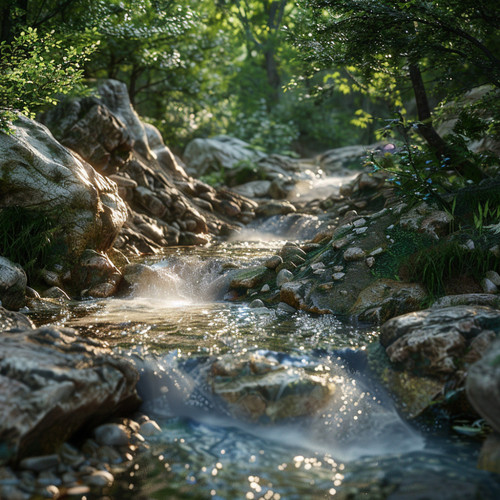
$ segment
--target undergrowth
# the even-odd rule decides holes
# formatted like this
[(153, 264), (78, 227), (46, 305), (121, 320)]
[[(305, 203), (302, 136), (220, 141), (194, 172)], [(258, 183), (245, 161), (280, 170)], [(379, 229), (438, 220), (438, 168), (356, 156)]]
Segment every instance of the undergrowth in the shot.
[(409, 278), (422, 283), (427, 289), (431, 297), (441, 296), (447, 293), (446, 283), (458, 277), (470, 277), (479, 282), (486, 272), (490, 270), (500, 271), (500, 260), (489, 251), (489, 246), (480, 241), (476, 240), (475, 248), (470, 249), (458, 241), (448, 241), (444, 240), (433, 246), (418, 252), (409, 259)]
[(0, 254), (13, 262), (21, 265), (27, 274), (30, 284), (38, 280), (38, 270), (50, 265), (56, 260), (56, 250), (59, 244), (56, 237), (58, 227), (54, 217), (33, 208), (13, 207), (0, 208)]

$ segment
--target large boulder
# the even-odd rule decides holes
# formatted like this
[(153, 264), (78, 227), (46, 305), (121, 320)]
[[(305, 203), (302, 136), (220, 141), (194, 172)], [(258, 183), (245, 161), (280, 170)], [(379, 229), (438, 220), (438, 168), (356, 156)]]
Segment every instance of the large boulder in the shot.
[(0, 134), (0, 194), (3, 208), (12, 207), (25, 207), (47, 215), (52, 219), (61, 244), (58, 248), (62, 258), (76, 259), (86, 248), (104, 251), (111, 247), (127, 217), (126, 208), (118, 193), (116, 184), (97, 173), (88, 163), (57, 142), (46, 127), (21, 115), (12, 125), (13, 134)]
[(24, 457), (51, 453), (82, 426), (93, 426), (114, 415), (133, 411), (140, 403), (135, 387), (138, 379), (138, 373), (129, 361), (114, 356), (110, 350), (94, 340), (78, 337), (74, 330), (66, 328), (44, 327), (34, 330), (10, 330), (0, 334), (0, 430), (0, 463), (14, 462)]
[(308, 373), (303, 367), (292, 367), (256, 353), (234, 359), (234, 356), (223, 356), (213, 362), (209, 376), (214, 394), (220, 397), (227, 404), (227, 409), (231, 415), (253, 421), (264, 420), (269, 420), (273, 421), (311, 415), (328, 404), (335, 392), (335, 385), (327, 373)]
[(228, 170), (243, 162), (254, 162), (265, 156), (255, 150), (247, 143), (241, 140), (227, 136), (218, 136), (210, 139), (195, 139), (188, 144), (184, 152), (184, 160), (190, 170), (198, 175), (202, 175), (214, 171), (218, 171), (221, 169)]
[(26, 275), (23, 269), (19, 266), (0, 256), (0, 305), (3, 305), (6, 309), (17, 310), (25, 305), (25, 296), (27, 281)]
[(96, 92), (97, 96), (63, 103), (41, 117), (58, 139), (80, 155), (96, 169), (113, 179), (117, 183), (120, 195), (128, 205), (128, 218), (115, 246), (126, 253), (154, 253), (168, 245), (205, 243), (210, 239), (200, 234), (226, 234), (238, 227), (231, 222), (236, 219), (240, 223), (247, 223), (254, 217), (255, 203), (235, 193), (225, 190), (218, 190), (200, 181), (188, 177), (183, 168), (163, 141), (160, 132), (153, 126), (142, 122), (131, 104), (126, 85), (116, 80), (104, 80), (97, 83)]
[(500, 340), (496, 340), (490, 347), (483, 357), (470, 367), (467, 378), (466, 385), (467, 396), (474, 407), (482, 417), (486, 419), (496, 432), (500, 434)]
[[(474, 363), (492, 349), (492, 344), (500, 331), (500, 311), (489, 307), (464, 305), (448, 307), (427, 309), (393, 318), (381, 326), (380, 343), (373, 343), (369, 348), (369, 364), (383, 384), (394, 396), (401, 411), (409, 417), (415, 417), (438, 403), (450, 408), (459, 408), (462, 414), (476, 415), (465, 398), (464, 384), (469, 369), (476, 369)], [(487, 399), (489, 392), (483, 392), (483, 399)], [(448, 396), (450, 390), (452, 395)]]

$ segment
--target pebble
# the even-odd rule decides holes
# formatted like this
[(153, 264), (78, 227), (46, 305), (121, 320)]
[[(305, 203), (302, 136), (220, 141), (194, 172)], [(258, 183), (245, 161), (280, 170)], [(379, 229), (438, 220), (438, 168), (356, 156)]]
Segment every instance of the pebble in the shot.
[(342, 272), (344, 270), (344, 266), (340, 265), (336, 266), (333, 267), (333, 272), (335, 273)]
[(361, 248), (357, 247), (352, 247), (350, 248), (349, 248), (344, 252), (343, 257), (345, 261), (355, 261), (363, 259), (365, 257), (365, 253)]
[(283, 263), (283, 258), (277, 255), (274, 255), (269, 258), (263, 263), (266, 268), (271, 269), (275, 269), (280, 265)]
[(94, 434), (97, 442), (102, 445), (119, 446), (128, 445), (130, 437), (129, 433), (127, 429), (123, 424), (105, 424), (98, 427), (94, 430)]
[(280, 302), (277, 307), (280, 312), (291, 313), (295, 313), (296, 311), (296, 309), (288, 304), (287, 304), (284, 302)]
[(59, 498), (60, 494), (60, 491), (58, 487), (54, 485), (48, 485), (40, 491), (41, 496), (45, 498)]
[(58, 465), (59, 461), (59, 456), (55, 454), (47, 455), (27, 458), (23, 459), (20, 463), (20, 468), (36, 471), (40, 471), (44, 470), (49, 469)]
[(110, 486), (114, 481), (114, 477), (110, 472), (99, 470), (101, 471), (95, 471), (92, 475), (84, 477), (83, 481), (90, 486), (103, 487)]
[(262, 300), (260, 299), (254, 299), (249, 305), (250, 308), (257, 308), (264, 307), (264, 304)]
[(345, 273), (341, 272), (337, 273), (334, 273), (332, 276), (332, 278), (336, 281), (340, 280), (345, 277)]
[(482, 288), (485, 293), (497, 293), (498, 291), (498, 287), (491, 281), (487, 278), (484, 278), (481, 282), (481, 284)]
[(359, 227), (366, 225), (367, 221), (365, 220), (367, 219), (361, 218), (359, 219), (358, 219), (353, 222), (353, 226), (357, 228), (361, 228)]
[(485, 278), (486, 278), (492, 282), (492, 283), (498, 287), (499, 285), (500, 287), (500, 275), (495, 271), (491, 270), (487, 272), (486, 273)]
[(364, 233), (368, 230), (368, 227), (364, 226), (366, 227), (355, 228), (353, 231), (356, 235), (360, 235)]
[(270, 291), (270, 287), (269, 284), (264, 284), (262, 288), (261, 287), (261, 292), (264, 293), (268, 292)]
[(383, 248), (382, 247), (378, 247), (378, 248), (372, 251), (369, 255), (373, 257), (374, 256), (381, 254), (383, 252)]
[(365, 262), (369, 268), (372, 268), (375, 263), (375, 261), (374, 257), (370, 256), (371, 257), (367, 257)]
[[(141, 434), (146, 437), (153, 436), (160, 434), (162, 432), (160, 427), (157, 422), (153, 421), (154, 420), (150, 420), (145, 422), (141, 425), (140, 430)], [(257, 301), (253, 301), (252, 303), (256, 302)], [(249, 306), (252, 307), (252, 305)], [(260, 299), (255, 299), (258, 300)]]
[(290, 282), (293, 277), (293, 276), (292, 272), (286, 269), (282, 269), (277, 275), (276, 280), (276, 285), (279, 289), (284, 283)]

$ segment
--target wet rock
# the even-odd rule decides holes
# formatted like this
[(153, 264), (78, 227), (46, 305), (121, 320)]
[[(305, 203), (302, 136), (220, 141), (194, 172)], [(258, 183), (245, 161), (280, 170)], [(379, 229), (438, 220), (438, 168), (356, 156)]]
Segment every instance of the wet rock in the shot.
[(326, 405), (335, 392), (335, 384), (324, 374), (311, 374), (302, 368), (286, 366), (281, 364), (277, 361), (255, 354), (251, 354), (247, 357), (242, 357), (235, 359), (233, 355), (220, 358), (213, 363), (211, 370), (212, 391), (226, 402), (229, 412), (236, 417), (254, 421), (264, 418), (272, 421), (311, 415)]
[(13, 332), (0, 336), (0, 375), (2, 390), (0, 394), (0, 412), (4, 417), (0, 422), (0, 434), (4, 443), (1, 449), (0, 462), (4, 462), (51, 452), (84, 425), (90, 425), (116, 413), (132, 410), (140, 403), (134, 387), (139, 376), (129, 361), (113, 356), (110, 350), (89, 339), (77, 337), (73, 329), (44, 327), (39, 329), (22, 332)]
[(475, 306), (457, 306), (453, 307), (420, 311), (393, 318), (381, 326), (380, 341), (385, 348), (391, 362), (404, 366), (408, 370), (418, 373), (436, 376), (456, 373), (459, 359), (462, 359), (474, 338), (484, 331), (500, 331), (500, 312), (486, 307)]
[(477, 465), (480, 469), (500, 474), (500, 434), (495, 432), (487, 437), (481, 449)]
[(245, 269), (237, 273), (232, 279), (230, 284), (230, 288), (237, 289), (239, 288), (250, 289), (256, 288), (263, 285), (268, 280), (272, 279), (275, 273), (264, 266), (257, 266), (251, 268)]
[(83, 481), (90, 486), (98, 487), (102, 488), (105, 487), (110, 486), (114, 483), (114, 478), (112, 474), (106, 471), (99, 470), (94, 472), (90, 475), (83, 478)]
[(142, 423), (140, 427), (140, 431), (143, 436), (148, 437), (157, 435), (161, 433), (162, 432), (160, 427), (157, 422), (153, 421), (154, 420), (149, 420), (147, 421)]
[(13, 263), (7, 259), (0, 256), (0, 304), (7, 309), (18, 310), (25, 305), (25, 299), (27, 280), (26, 274), (22, 268), (18, 265)]
[(274, 255), (265, 260), (263, 264), (269, 269), (273, 270), (283, 263), (283, 261), (282, 257), (278, 255)]
[(493, 308), (500, 309), (500, 297), (490, 294), (470, 293), (472, 294), (464, 294), (444, 296), (439, 298), (432, 304), (432, 308), (436, 308), (453, 306), (464, 305), (473, 305), (488, 306)]
[[(500, 431), (500, 340), (496, 340), (490, 347), (487, 353), (478, 361), (472, 365), (469, 369), (466, 382), (466, 390), (468, 398), (471, 403), (478, 412), (493, 428), (498, 434)], [(497, 335), (500, 329), (497, 323)], [(497, 315), (500, 316), (500, 312), (497, 311)]]
[(15, 331), (23, 331), (28, 330), (34, 328), (34, 325), (30, 319), (23, 314), (18, 312), (9, 311), (4, 308), (0, 306), (0, 332)]
[(277, 215), (284, 215), (294, 213), (296, 212), (296, 208), (290, 202), (286, 201), (277, 201), (273, 200), (260, 204), (256, 211), (256, 215), (260, 217), (269, 217)]
[(265, 306), (262, 300), (260, 299), (254, 299), (249, 305), (250, 308), (258, 308), (263, 307)]
[(251, 198), (261, 198), (269, 196), (269, 192), (271, 185), (271, 181), (267, 180), (255, 180), (236, 186), (232, 189), (236, 192), (246, 197)]
[(286, 283), (290, 281), (293, 277), (293, 273), (290, 271), (286, 269), (281, 269), (278, 273), (276, 277), (276, 286), (279, 288)]
[(381, 278), (360, 292), (356, 301), (349, 312), (358, 316), (362, 319), (379, 322), (383, 322), (392, 317), (419, 309), (420, 305), (427, 295), (425, 290), (420, 284), (414, 283), (405, 283)]
[(78, 264), (73, 270), (71, 274), (71, 281), (72, 287), (79, 291), (87, 290), (85, 295), (98, 298), (109, 297), (115, 293), (121, 278), (121, 274), (108, 257), (92, 250), (87, 249), (82, 254)]

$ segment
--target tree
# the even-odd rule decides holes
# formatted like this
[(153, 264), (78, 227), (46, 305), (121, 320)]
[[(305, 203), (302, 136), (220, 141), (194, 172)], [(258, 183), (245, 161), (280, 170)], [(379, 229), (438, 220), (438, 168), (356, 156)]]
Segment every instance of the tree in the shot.
[[(448, 92), (463, 92), (473, 87), (487, 83), (498, 87), (500, 80), (499, 42), (496, 31), (500, 17), (499, 4), (493, 0), (442, 0), (438, 1), (408, 0), (402, 1), (382, 0), (306, 0), (300, 3), (304, 9), (304, 30), (299, 35), (298, 46), (307, 53), (309, 59), (324, 68), (336, 64), (352, 67), (352, 73), (362, 81), (373, 83), (379, 81), (379, 88), (387, 85), (388, 79), (396, 82), (401, 90), (408, 82), (412, 87), (418, 115), (418, 131), (438, 157), (447, 157), (453, 154), (449, 146), (437, 133), (433, 125), (427, 89), (432, 78), (434, 88), (440, 89), (447, 88)], [(428, 75), (427, 83), (424, 75)]]

